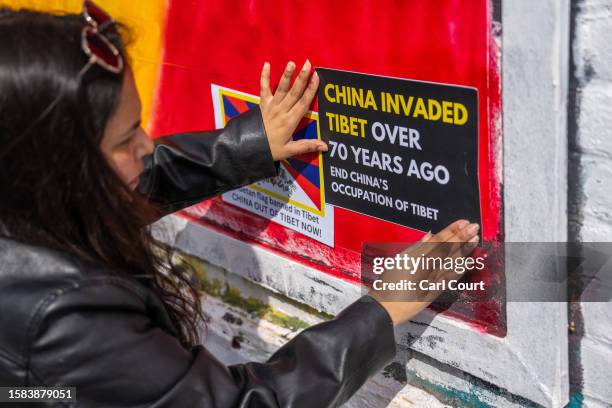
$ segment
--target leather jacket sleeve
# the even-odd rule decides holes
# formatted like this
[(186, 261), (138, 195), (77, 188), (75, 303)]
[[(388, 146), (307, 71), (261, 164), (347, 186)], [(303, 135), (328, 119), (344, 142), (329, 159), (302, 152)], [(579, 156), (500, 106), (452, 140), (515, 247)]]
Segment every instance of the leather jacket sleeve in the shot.
[(145, 158), (145, 169), (140, 178), (139, 191), (152, 202), (158, 204), (164, 214), (177, 211), (220, 193), (246, 185), (265, 178), (276, 176), (278, 171), (278, 164), (273, 161), (259, 107), (255, 107), (229, 121), (223, 129), (211, 131), (183, 133), (156, 139), (156, 146), (153, 153)]
[(27, 385), (62, 384), (76, 387), (79, 407), (196, 407), (219, 408), (239, 407), (312, 408), (334, 407), (343, 403), (370, 377), (391, 360), (396, 351), (392, 323), (386, 311), (371, 297), (365, 296), (351, 305), (332, 320), (306, 329), (280, 349), (265, 363), (250, 363), (225, 367), (201, 345), (189, 350), (182, 347), (174, 336), (164, 330), (157, 324), (154, 311), (159, 305), (148, 291), (129, 281), (115, 277), (107, 277), (100, 280), (92, 280), (54, 292), (40, 303), (31, 331), (33, 339), (28, 353), (30, 375)]

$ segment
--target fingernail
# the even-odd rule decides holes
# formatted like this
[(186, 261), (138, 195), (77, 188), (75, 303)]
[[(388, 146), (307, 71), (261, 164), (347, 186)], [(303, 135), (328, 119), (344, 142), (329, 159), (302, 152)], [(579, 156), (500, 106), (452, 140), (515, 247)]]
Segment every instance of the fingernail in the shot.
[(471, 224), (467, 227), (467, 231), (469, 234), (473, 234), (477, 232), (479, 229), (479, 225), (474, 223), (472, 224)]
[(294, 62), (290, 61), (289, 61), (286, 68), (289, 71), (294, 71), (292, 70), (296, 67), (295, 66)]
[(270, 65), (269, 62), (265, 62), (263, 66), (264, 71), (265, 70), (268, 69)]
[(470, 238), (469, 242), (477, 243), (479, 240), (480, 239), (478, 235), (474, 236), (471, 240)]
[(458, 225), (460, 230), (461, 229), (465, 228), (468, 224), (469, 226), (469, 222), (466, 220), (461, 220)]
[(421, 238), (421, 242), (425, 242), (426, 241), (432, 236), (431, 231), (429, 231)]
[(315, 71), (311, 77), (310, 83), (315, 83), (318, 79), (319, 77), (317, 72)]
[(308, 71), (310, 68), (310, 63), (308, 59), (304, 62), (303, 68), (302, 66), (302, 71)]

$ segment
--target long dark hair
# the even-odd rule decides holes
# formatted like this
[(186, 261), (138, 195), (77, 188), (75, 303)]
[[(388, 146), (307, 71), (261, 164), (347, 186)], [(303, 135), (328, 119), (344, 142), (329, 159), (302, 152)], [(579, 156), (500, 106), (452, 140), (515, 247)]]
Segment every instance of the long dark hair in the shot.
[[(177, 336), (185, 347), (191, 347), (199, 341), (198, 330), (202, 315), (198, 286), (191, 271), (172, 264), (170, 252), (155, 242), (146, 224), (158, 216), (156, 208), (126, 186), (107, 162), (99, 147), (106, 124), (116, 109), (123, 82), (123, 75), (110, 73), (94, 64), (79, 81), (78, 74), (88, 60), (80, 45), (81, 32), (85, 23), (82, 15), (55, 15), (31, 11), (0, 8), (0, 225), (13, 238), (69, 253), (83, 260), (100, 263), (116, 273), (130, 274), (150, 287), (159, 295), (176, 326)], [(124, 26), (117, 26), (104, 33), (121, 52), (126, 62)]]

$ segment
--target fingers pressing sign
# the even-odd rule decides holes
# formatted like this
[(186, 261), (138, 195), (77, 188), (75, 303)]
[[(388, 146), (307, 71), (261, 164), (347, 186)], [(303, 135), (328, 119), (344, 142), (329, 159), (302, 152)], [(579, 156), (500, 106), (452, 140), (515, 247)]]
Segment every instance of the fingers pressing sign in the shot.
[[(448, 282), (460, 279), (462, 273), (451, 266), (447, 267), (440, 263), (424, 261), (413, 265), (413, 269), (398, 267), (386, 268), (381, 279), (382, 283), (377, 289), (375, 285), (370, 293), (386, 309), (395, 325), (411, 319), (431, 303), (448, 286)], [(428, 233), (417, 243), (403, 251), (398, 255), (422, 259), (441, 259), (455, 261), (459, 258), (469, 256), (478, 244), (479, 239), (478, 234), (479, 226), (464, 220), (458, 220), (434, 235)], [(413, 289), (394, 289), (403, 285)], [(420, 286), (422, 282), (426, 282), (424, 286)]]
[(305, 139), (298, 141), (293, 141), (292, 136), (297, 126), (308, 110), (316, 93), (319, 83), (318, 73), (311, 74), (311, 63), (306, 60), (292, 86), (291, 82), (295, 73), (296, 65), (292, 62), (288, 63), (278, 85), (276, 92), (272, 93), (270, 86), (271, 69), (270, 64), (266, 62), (263, 67), (260, 80), (260, 95), (261, 99), (260, 106), (264, 124), (274, 161), (285, 159), (296, 155), (310, 152), (327, 151), (327, 144), (317, 139)]

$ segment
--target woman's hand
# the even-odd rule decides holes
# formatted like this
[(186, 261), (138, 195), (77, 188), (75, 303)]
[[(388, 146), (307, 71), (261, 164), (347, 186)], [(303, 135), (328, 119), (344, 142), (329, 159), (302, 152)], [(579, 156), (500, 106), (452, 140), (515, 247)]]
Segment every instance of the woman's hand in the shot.
[[(423, 310), (441, 294), (443, 290), (420, 290), (419, 283), (426, 279), (430, 284), (443, 283), (453, 279), (460, 280), (460, 274), (451, 269), (439, 268), (434, 267), (430, 268), (419, 267), (416, 271), (408, 271), (401, 269), (393, 269), (385, 271), (382, 275), (382, 282), (393, 283), (411, 281), (417, 289), (408, 291), (382, 290), (371, 290), (370, 295), (379, 301), (389, 314), (395, 326), (409, 320)], [(425, 257), (432, 259), (438, 257), (455, 259), (468, 256), (478, 244), (479, 239), (478, 232), (480, 227), (476, 224), (472, 224), (465, 220), (458, 220), (434, 235), (428, 233), (420, 242), (416, 243), (399, 254), (401, 256), (407, 255), (414, 258)]]
[(261, 74), (261, 95), (260, 107), (267, 136), (274, 161), (285, 159), (299, 154), (322, 151), (327, 151), (327, 144), (317, 139), (305, 139), (293, 141), (292, 136), (297, 126), (306, 113), (316, 93), (319, 83), (317, 72), (310, 76), (311, 64), (307, 59), (293, 84), (292, 87), (291, 82), (296, 67), (293, 62), (288, 62), (275, 94), (273, 95), (270, 88), (270, 64), (266, 62), (263, 67)]

